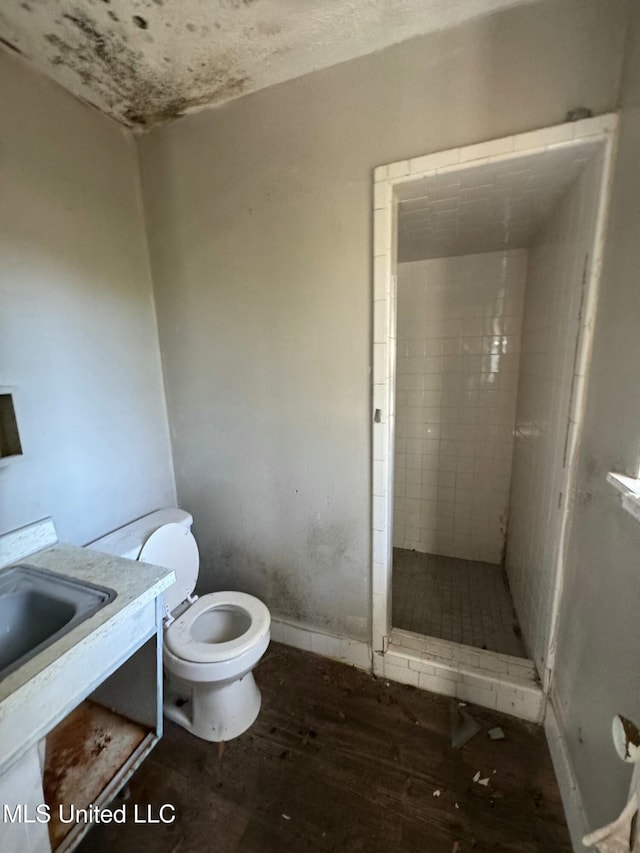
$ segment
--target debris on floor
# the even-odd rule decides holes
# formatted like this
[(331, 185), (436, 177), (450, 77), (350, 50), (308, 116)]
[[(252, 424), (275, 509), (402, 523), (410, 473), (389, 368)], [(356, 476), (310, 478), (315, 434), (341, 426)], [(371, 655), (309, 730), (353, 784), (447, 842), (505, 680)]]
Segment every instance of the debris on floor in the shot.
[(415, 714), (407, 708), (403, 707), (402, 710), (404, 715), (408, 720), (414, 724), (418, 724), (419, 721)]
[(488, 736), (493, 740), (501, 740), (506, 738), (504, 730), (500, 727), (494, 727), (488, 731)]
[(481, 778), (481, 774), (480, 771), (477, 771), (473, 778), (473, 782), (483, 786), (489, 786), (489, 777)]
[(453, 700), (450, 704), (451, 745), (453, 749), (460, 749), (480, 731), (481, 727), (471, 715)]
[[(218, 745), (195, 738), (185, 729), (167, 720), (164, 736), (130, 781), (132, 803), (174, 803), (177, 820), (159, 832), (141, 824), (95, 824), (76, 853), (106, 853), (143, 850), (147, 853), (185, 853), (193, 851), (284, 853), (301, 851), (355, 853), (404, 850), (451, 853), (458, 841), (457, 853), (570, 853), (572, 849), (543, 729), (468, 703), (465, 709), (481, 726), (481, 732), (460, 750), (451, 749), (450, 698), (371, 677), (367, 672), (274, 642), (254, 673), (262, 695), (261, 713), (249, 731), (226, 745), (222, 761), (217, 760)], [(508, 742), (495, 744), (486, 734), (493, 727), (503, 727)], [(489, 779), (487, 787), (471, 781), (476, 772)], [(378, 695), (389, 695), (389, 704), (379, 703)], [(419, 719), (414, 724), (403, 708)]]
[(299, 732), (302, 736), (302, 746), (306, 746), (309, 740), (314, 740), (317, 736), (317, 731), (310, 729), (305, 732)]
[(441, 796), (441, 791), (440, 789), (436, 789), (435, 791), (434, 789), (432, 796), (437, 798)]

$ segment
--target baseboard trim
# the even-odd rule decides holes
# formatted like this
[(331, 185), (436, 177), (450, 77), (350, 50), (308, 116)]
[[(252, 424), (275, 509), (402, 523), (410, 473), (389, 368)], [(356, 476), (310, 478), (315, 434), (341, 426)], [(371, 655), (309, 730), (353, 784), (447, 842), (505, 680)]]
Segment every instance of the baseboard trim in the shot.
[(273, 640), (299, 649), (313, 652), (320, 655), (364, 670), (368, 672), (372, 672), (372, 652), (371, 645), (365, 642), (329, 634), (301, 624), (281, 619), (271, 619), (271, 636)]
[(562, 728), (551, 699), (547, 704), (544, 725), (545, 732), (563, 804), (574, 853), (583, 853), (587, 850), (582, 843), (582, 839), (588, 831), (586, 817), (580, 793), (572, 766), (565, 739), (562, 733)]

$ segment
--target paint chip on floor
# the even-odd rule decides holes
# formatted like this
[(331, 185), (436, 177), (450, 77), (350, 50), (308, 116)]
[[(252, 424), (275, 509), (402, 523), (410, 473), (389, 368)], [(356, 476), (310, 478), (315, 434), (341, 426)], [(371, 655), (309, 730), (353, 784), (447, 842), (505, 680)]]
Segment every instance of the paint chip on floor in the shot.
[(504, 731), (501, 727), (494, 727), (488, 731), (488, 736), (493, 740), (500, 740), (506, 738)]

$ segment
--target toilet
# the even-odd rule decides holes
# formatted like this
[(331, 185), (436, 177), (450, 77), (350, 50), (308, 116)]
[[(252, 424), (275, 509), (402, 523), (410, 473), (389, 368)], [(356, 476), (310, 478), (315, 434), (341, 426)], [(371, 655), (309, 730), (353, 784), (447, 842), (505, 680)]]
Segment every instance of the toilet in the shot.
[(91, 549), (173, 570), (177, 580), (164, 594), (164, 634), (163, 655), (165, 682), (164, 714), (196, 736), (211, 742), (227, 741), (240, 735), (252, 725), (260, 711), (261, 697), (252, 672), (268, 647), (270, 639), (270, 614), (268, 608), (254, 596), (238, 592), (215, 592), (198, 597), (193, 594), (199, 571), (199, 555), (196, 542), (191, 532), (192, 516), (183, 510), (172, 508), (154, 512), (90, 544)]

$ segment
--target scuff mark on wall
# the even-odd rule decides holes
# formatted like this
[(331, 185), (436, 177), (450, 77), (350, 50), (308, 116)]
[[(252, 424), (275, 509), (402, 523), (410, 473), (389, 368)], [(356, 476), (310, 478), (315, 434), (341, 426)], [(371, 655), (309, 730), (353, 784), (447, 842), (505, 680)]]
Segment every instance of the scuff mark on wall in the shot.
[(312, 616), (307, 605), (309, 581), (304, 566), (296, 565), (282, 561), (267, 561), (260, 555), (245, 549), (239, 543), (223, 545), (212, 565), (202, 566), (200, 576), (203, 591), (218, 590), (228, 588), (246, 592), (256, 596), (265, 602), (272, 612), (301, 623), (307, 622)]
[[(343, 589), (339, 603), (335, 601), (334, 577), (337, 569), (346, 578), (352, 576), (356, 563), (357, 537), (355, 524), (325, 522), (317, 519), (309, 527), (300, 548), (287, 547), (284, 533), (281, 547), (265, 544), (264, 553), (249, 549), (239, 540), (206, 543), (204, 533), (198, 529), (193, 529), (203, 555), (212, 547), (210, 559), (202, 558), (198, 592), (205, 592), (232, 589), (252, 594), (261, 599), (270, 609), (272, 616), (303, 625), (310, 625), (332, 634), (357, 637), (363, 633), (363, 619), (355, 615), (363, 599), (362, 593)], [(312, 603), (319, 598), (327, 601), (320, 616)]]

